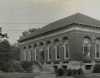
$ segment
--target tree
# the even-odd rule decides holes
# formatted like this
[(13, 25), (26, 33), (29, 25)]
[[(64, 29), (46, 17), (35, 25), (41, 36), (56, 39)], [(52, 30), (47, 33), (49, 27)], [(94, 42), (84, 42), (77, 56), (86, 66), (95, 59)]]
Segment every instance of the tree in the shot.
[(17, 61), (19, 58), (20, 51), (18, 47), (14, 46), (9, 45), (11, 44), (6, 40), (4, 40), (0, 42), (0, 70), (4, 71), (5, 72), (17, 72), (15, 71), (19, 72), (17, 71), (22, 72), (23, 70), (19, 62)]
[(11, 50), (10, 43), (6, 40), (2, 40), (4, 41), (0, 42), (0, 62), (4, 61), (8, 61), (10, 58)]
[(13, 45), (12, 47), (11, 45), (11, 58), (14, 60), (19, 60), (20, 58), (20, 50), (18, 46)]

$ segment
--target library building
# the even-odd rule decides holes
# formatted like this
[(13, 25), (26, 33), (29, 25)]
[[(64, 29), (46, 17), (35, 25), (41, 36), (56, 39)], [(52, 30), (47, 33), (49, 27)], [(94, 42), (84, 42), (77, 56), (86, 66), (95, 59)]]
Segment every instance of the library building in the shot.
[(18, 41), (19, 43), (20, 48), (21, 52), (20, 57), (20, 61), (34, 61), (43, 64), (41, 65), (56, 66), (56, 68), (61, 66), (65, 68), (74, 69), (82, 68), (82, 69), (87, 71), (88, 72), (92, 70), (93, 70), (94, 63), (95, 64), (100, 62), (100, 21), (95, 19), (91, 17), (80, 13), (75, 13), (77, 14), (74, 14), (64, 18), (51, 23), (43, 27), (38, 29), (34, 29), (30, 31), (26, 32), (23, 32), (23, 34)]

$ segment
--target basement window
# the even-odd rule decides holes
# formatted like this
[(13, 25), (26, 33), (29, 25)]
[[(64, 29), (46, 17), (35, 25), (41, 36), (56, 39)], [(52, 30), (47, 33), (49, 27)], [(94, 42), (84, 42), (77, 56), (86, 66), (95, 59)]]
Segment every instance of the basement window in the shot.
[(23, 48), (26, 49), (25, 45)]
[(85, 69), (90, 70), (92, 66), (93, 65), (87, 65), (86, 64)]
[(29, 45), (29, 49), (30, 48), (33, 46)]

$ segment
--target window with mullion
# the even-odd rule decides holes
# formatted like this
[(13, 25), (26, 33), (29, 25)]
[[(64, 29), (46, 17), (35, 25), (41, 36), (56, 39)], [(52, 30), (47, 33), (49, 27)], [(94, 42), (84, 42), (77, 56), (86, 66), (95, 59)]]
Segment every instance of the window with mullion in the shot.
[(44, 48), (42, 48), (39, 50), (40, 58), (41, 63), (44, 63), (45, 57), (45, 52)]
[(98, 44), (96, 44), (96, 58), (100, 58), (100, 49), (99, 51), (100, 45)]
[(56, 46), (50, 46), (49, 49), (49, 59), (51, 60), (56, 58), (52, 56), (55, 55), (55, 50), (56, 52), (55, 47)]
[(52, 47), (49, 47), (49, 60), (51, 60), (52, 56)]
[(31, 50), (30, 50), (28, 51), (27, 52), (27, 61), (31, 61)]
[(34, 48), (34, 61), (36, 61), (36, 48)]
[(95, 58), (100, 59), (100, 40), (96, 40), (95, 49)]
[(48, 48), (46, 46), (44, 49), (44, 59), (46, 63), (48, 60)]
[(56, 46), (57, 48), (57, 59), (59, 59), (63, 58), (64, 54), (64, 46), (62, 45), (58, 45)]
[(56, 51), (57, 59), (60, 59), (60, 51), (61, 47), (62, 46), (58, 45), (56, 47), (57, 50)]
[(83, 53), (85, 57), (86, 56), (89, 54), (90, 50), (90, 48), (88, 44), (84, 45), (83, 51), (85, 52)]
[(48, 51), (46, 47), (43, 47), (40, 52), (41, 54), (41, 60), (45, 62), (48, 60)]
[(39, 61), (39, 48), (36, 48), (36, 53), (35, 51), (36, 55), (36, 61)]
[(31, 61), (34, 61), (35, 57), (34, 59), (35, 56), (33, 55), (35, 55), (34, 50), (31, 50)]
[(64, 56), (65, 60), (67, 58), (69, 58), (69, 45), (70, 44), (66, 43), (64, 45)]
[(61, 45), (60, 50), (60, 58), (63, 59), (64, 59), (64, 47), (65, 46)]
[(68, 44), (64, 45), (66, 46), (66, 58), (70, 57), (69, 56), (69, 48)]
[(22, 60), (26, 61), (27, 59), (27, 55), (26, 50), (23, 52), (24, 54), (23, 53), (24, 57), (23, 55), (24, 59)]
[(90, 52), (91, 46), (90, 39), (86, 38), (85, 38), (83, 42), (83, 55), (89, 57), (90, 57)]

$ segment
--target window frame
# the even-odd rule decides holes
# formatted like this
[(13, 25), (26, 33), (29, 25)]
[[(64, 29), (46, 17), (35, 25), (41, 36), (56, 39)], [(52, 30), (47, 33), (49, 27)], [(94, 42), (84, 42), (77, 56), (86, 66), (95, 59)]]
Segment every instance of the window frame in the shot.
[[(52, 59), (54, 60), (58, 60), (56, 59), (56, 48), (55, 45), (49, 45), (49, 61), (52, 61)], [(52, 52), (50, 51), (50, 48), (52, 48), (53, 47), (55, 51), (54, 52), (55, 52), (55, 56), (54, 59), (52, 58)], [(50, 54), (51, 54), (51, 58), (50, 58)], [(50, 53), (51, 52), (51, 53)]]
[[(95, 44), (95, 59), (100, 59), (100, 40), (98, 39), (96, 39)], [(97, 50), (97, 49), (96, 45), (99, 44), (99, 57), (96, 56)]]
[[(55, 48), (56, 48), (56, 60), (61, 60), (61, 55), (60, 54), (62, 53), (58, 52), (61, 51), (60, 49), (63, 48), (63, 53), (64, 51), (64, 47), (62, 43), (58, 43), (58, 45), (57, 43)], [(58, 50), (58, 46), (60, 48), (59, 51)], [(59, 54), (59, 59), (58, 57), (57, 57)], [(57, 55), (57, 54), (58, 54), (58, 55)]]
[[(83, 43), (83, 49), (82, 47), (83, 50), (82, 51), (84, 56), (86, 57), (88, 57), (86, 56), (91, 57), (91, 40), (88, 38), (84, 38)], [(86, 51), (85, 53), (84, 48), (87, 47), (88, 51), (88, 52), (85, 56)], [(87, 40), (89, 42), (84, 41)], [(89, 52), (89, 56), (88, 54)]]
[[(64, 45), (64, 59), (69, 59), (70, 57), (70, 53), (69, 46), (69, 42), (68, 41), (70, 40), (67, 40), (65, 41), (63, 47)], [(68, 45), (68, 58), (66, 55), (66, 45)]]

